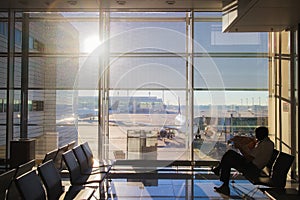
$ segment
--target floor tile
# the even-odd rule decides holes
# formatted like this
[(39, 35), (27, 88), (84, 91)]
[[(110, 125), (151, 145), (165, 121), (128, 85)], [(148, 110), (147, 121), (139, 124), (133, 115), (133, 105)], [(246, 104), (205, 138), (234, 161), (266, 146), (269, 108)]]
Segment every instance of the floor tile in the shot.
[[(222, 195), (214, 191), (214, 186), (218, 186), (222, 183), (217, 180), (186, 180), (170, 179), (148, 180), (148, 182), (144, 180), (124, 179), (116, 179), (112, 181), (112, 186), (111, 190), (115, 193), (115, 197), (112, 199), (119, 200), (134, 200), (141, 199), (145, 200), (149, 199), (154, 200), (166, 200), (197, 199), (201, 200), (210, 199), (251, 199), (247, 194), (251, 191), (257, 187), (253, 185), (249, 181), (245, 180), (236, 180), (234, 184), (230, 183), (231, 193), (230, 198)], [(259, 190), (252, 194), (253, 199), (269, 199)]]

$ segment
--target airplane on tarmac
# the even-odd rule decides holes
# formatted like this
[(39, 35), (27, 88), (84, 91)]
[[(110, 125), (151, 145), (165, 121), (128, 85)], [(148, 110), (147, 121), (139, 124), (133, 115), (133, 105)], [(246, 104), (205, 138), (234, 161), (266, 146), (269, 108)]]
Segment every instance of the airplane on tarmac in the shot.
[(179, 133), (185, 133), (187, 132), (186, 125), (186, 116), (181, 113), (181, 110), (180, 99), (178, 96), (178, 109), (177, 114), (174, 120), (174, 125), (164, 125), (162, 129), (173, 130), (177, 131)]
[(185, 125), (186, 121), (186, 118), (183, 114), (182, 116), (180, 103), (180, 99), (178, 96), (178, 113), (176, 117), (175, 118), (175, 125), (180, 126), (181, 126)]
[(84, 119), (89, 118), (91, 119), (97, 116), (98, 116), (98, 109), (92, 109), (85, 107), (83, 108), (81, 108), (77, 110), (77, 114), (79, 119)]

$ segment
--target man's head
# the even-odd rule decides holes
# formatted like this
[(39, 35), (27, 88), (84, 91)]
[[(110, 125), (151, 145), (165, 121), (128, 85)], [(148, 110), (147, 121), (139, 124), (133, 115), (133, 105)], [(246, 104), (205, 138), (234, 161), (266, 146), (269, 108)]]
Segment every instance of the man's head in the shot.
[(255, 130), (255, 135), (258, 141), (259, 139), (259, 141), (264, 139), (267, 137), (268, 137), (269, 132), (267, 127), (266, 127), (260, 126), (262, 127), (257, 127)]

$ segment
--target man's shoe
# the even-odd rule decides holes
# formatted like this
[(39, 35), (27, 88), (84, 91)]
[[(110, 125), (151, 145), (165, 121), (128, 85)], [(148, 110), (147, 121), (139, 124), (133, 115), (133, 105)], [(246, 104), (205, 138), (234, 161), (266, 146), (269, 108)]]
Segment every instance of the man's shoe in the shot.
[(223, 194), (227, 196), (230, 196), (230, 189), (228, 185), (223, 185), (219, 187), (214, 187), (215, 191), (219, 193)]
[(220, 170), (219, 166), (215, 167), (212, 167), (211, 170), (215, 175), (219, 176), (220, 174)]

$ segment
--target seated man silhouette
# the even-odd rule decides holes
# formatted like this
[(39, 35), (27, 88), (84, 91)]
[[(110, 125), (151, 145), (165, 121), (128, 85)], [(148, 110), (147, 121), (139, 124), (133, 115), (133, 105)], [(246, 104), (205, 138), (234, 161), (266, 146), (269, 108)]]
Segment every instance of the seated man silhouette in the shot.
[(231, 168), (234, 168), (243, 173), (246, 172), (254, 176), (259, 175), (263, 167), (265, 167), (268, 162), (271, 158), (274, 147), (274, 143), (269, 139), (268, 135), (269, 133), (268, 128), (264, 127), (259, 127), (255, 129), (255, 136), (257, 141), (254, 147), (251, 145), (246, 145), (238, 139), (232, 139), (234, 142), (234, 147), (238, 149), (241, 152), (239, 153), (233, 150), (228, 150), (223, 156), (218, 166), (211, 169), (216, 175), (220, 176), (220, 180), (224, 183), (219, 187), (214, 187), (215, 191), (229, 196), (230, 192), (229, 184)]

